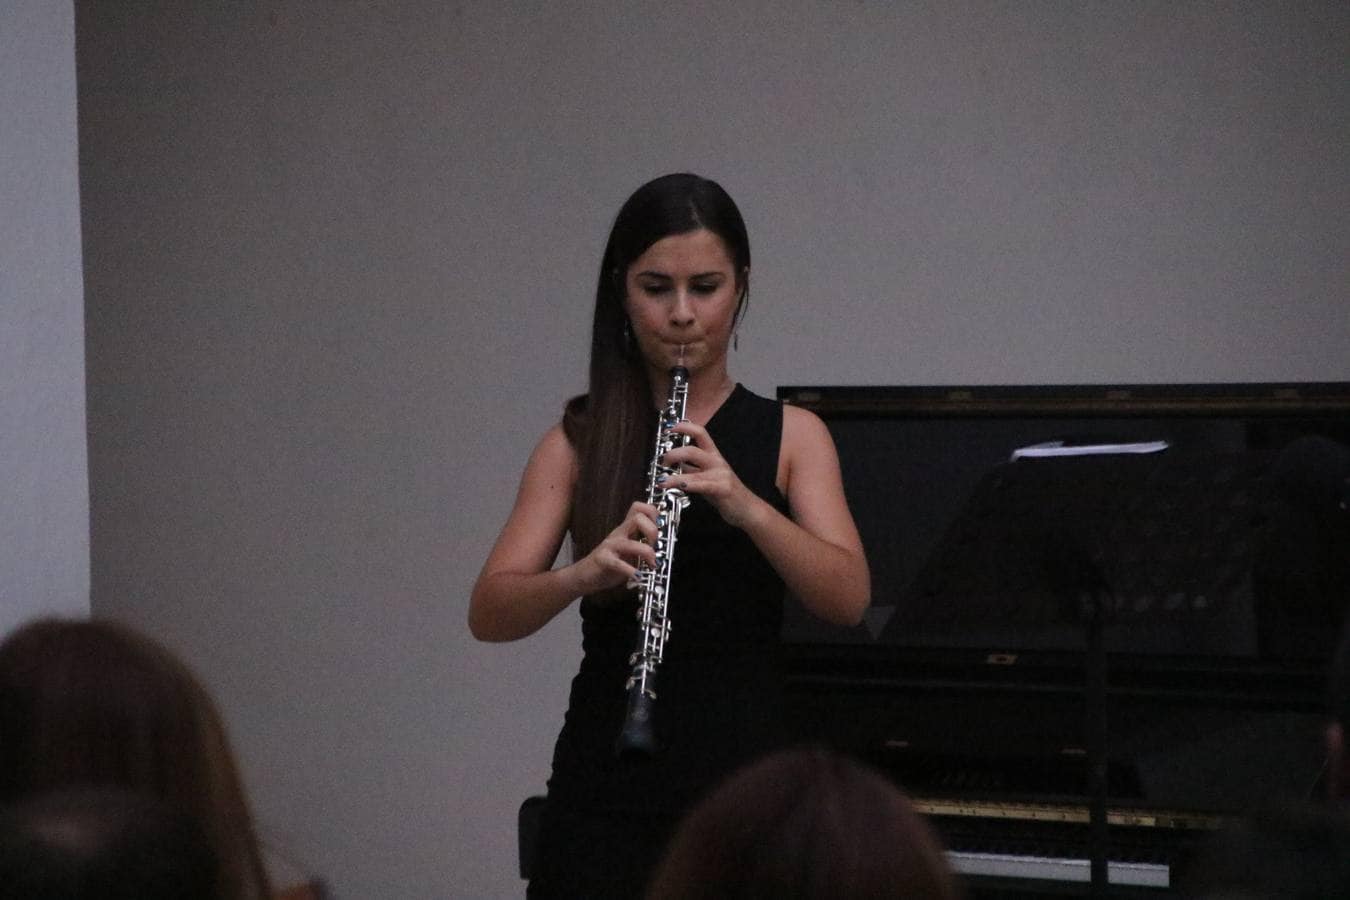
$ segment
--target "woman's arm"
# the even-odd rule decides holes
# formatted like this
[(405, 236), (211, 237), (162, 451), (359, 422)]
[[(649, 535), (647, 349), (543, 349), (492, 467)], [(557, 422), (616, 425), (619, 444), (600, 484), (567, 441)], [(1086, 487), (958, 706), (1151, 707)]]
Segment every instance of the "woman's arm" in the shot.
[(836, 450), (826, 425), (815, 415), (797, 407), (785, 406), (780, 458), (780, 485), (788, 500), (791, 519), (746, 488), (716, 450), (704, 428), (685, 422), (676, 429), (694, 436), (695, 448), (670, 452), (667, 460), (689, 462), (696, 470), (683, 475), (688, 491), (706, 496), (730, 524), (743, 529), (805, 607), (820, 618), (841, 625), (857, 625), (870, 602), (870, 576), (860, 538), (845, 499)]
[(745, 527), (749, 535), (807, 609), (822, 619), (841, 625), (857, 625), (870, 603), (870, 575), (860, 536), (846, 502), (836, 449), (826, 426), (816, 415), (799, 407), (785, 406), (780, 468), (784, 473), (783, 488), (789, 502), (790, 520), (765, 502)]
[(652, 542), (656, 537), (655, 512), (645, 504), (634, 504), (624, 521), (587, 556), (570, 565), (552, 569), (568, 528), (577, 473), (576, 455), (560, 424), (548, 431), (533, 452), (522, 477), (515, 504), (473, 588), (468, 615), (469, 630), (478, 640), (505, 641), (523, 638), (540, 629), (577, 598), (624, 583), (634, 571), (634, 563), (641, 557), (654, 564), (654, 550), (636, 538), (644, 534)]

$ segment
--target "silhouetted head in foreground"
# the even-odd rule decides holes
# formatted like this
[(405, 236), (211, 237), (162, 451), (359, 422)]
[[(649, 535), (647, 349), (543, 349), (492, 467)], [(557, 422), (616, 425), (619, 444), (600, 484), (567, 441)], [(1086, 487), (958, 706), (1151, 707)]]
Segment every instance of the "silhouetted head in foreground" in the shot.
[(938, 840), (901, 790), (879, 773), (848, 758), (823, 750), (801, 748), (769, 756), (732, 776), (690, 812), (679, 827), (652, 882), (648, 900), (692, 900), (696, 898), (831, 898), (837, 900), (864, 898), (955, 898), (961, 896)]
[(211, 699), (188, 667), (166, 648), (131, 629), (108, 621), (41, 619), (15, 630), (0, 647), (0, 804), (12, 803), (49, 791), (84, 785), (120, 786), (164, 801), (199, 821), (221, 864), (228, 897), (261, 898), (270, 894), (246, 800), (223, 724)]

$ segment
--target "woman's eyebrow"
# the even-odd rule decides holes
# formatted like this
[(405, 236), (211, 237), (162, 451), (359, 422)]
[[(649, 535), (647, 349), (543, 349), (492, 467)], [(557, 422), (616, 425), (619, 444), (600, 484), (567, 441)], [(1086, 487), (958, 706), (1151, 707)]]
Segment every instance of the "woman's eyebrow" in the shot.
[[(641, 278), (650, 278), (666, 280), (673, 280), (673, 276), (666, 273), (652, 270), (644, 270), (636, 273), (634, 277)], [(719, 270), (709, 270), (711, 271), (696, 273), (687, 277), (691, 280), (698, 279), (726, 278), (726, 272)]]

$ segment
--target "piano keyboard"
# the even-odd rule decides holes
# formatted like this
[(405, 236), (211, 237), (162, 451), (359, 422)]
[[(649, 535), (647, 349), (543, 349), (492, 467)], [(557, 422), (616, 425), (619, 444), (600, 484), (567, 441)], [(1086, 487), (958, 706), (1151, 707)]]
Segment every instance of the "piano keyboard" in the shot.
[[(1072, 803), (1017, 802), (918, 796), (911, 799), (916, 809), (934, 820), (948, 845), (947, 857), (954, 870), (964, 876), (1085, 884), (1091, 882), (1092, 868), (1081, 827), (1090, 824), (1091, 814), (1087, 805)], [(1171, 887), (1170, 853), (1158, 852), (1157, 840), (1173, 844), (1184, 832), (1192, 835), (1222, 827), (1224, 818), (1204, 812), (1108, 808), (1106, 818), (1114, 833), (1112, 857), (1107, 863), (1107, 878), (1109, 885), (1133, 888), (1167, 889)]]

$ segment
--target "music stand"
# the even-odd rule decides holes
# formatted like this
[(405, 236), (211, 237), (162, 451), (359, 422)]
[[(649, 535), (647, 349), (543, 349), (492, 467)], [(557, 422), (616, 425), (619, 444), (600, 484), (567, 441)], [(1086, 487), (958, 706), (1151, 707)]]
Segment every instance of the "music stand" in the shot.
[[(1107, 804), (1109, 751), (1108, 625), (1114, 646), (1143, 646), (1159, 652), (1191, 652), (1206, 641), (1217, 653), (1245, 649), (1256, 640), (1249, 583), (1231, 573), (1249, 568), (1259, 484), (1268, 460), (1256, 454), (1180, 456), (1162, 446), (1145, 451), (1134, 449), (1062, 454), (1034, 454), (996, 467), (984, 476), (961, 513), (944, 534), (888, 628), (932, 627), (986, 633), (991, 649), (1022, 631), (1030, 646), (1052, 645), (1082, 655), (1087, 719), (1083, 726), (1087, 759), (1092, 896), (1106, 896), (1109, 889)], [(1210, 531), (1245, 550), (1204, 544)]]

